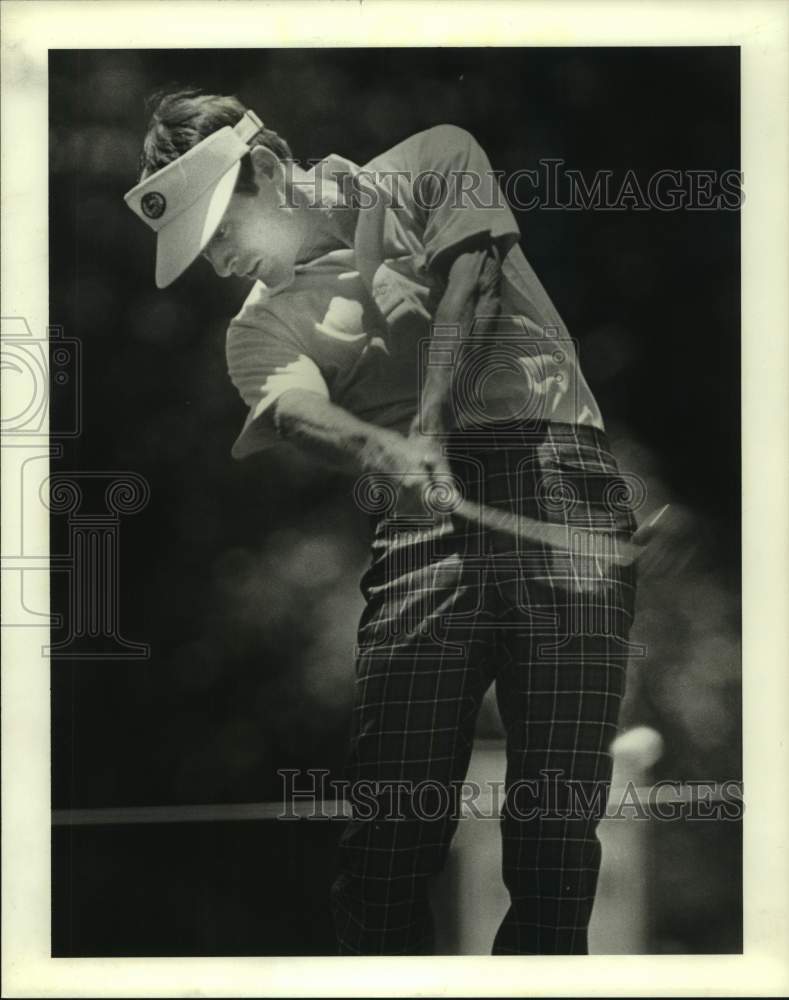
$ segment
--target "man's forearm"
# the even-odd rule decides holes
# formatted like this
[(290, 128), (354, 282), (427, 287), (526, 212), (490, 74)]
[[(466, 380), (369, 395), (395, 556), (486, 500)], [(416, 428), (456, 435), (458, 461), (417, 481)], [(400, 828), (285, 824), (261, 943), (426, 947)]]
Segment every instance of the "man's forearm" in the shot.
[(401, 434), (366, 422), (321, 396), (308, 390), (294, 389), (284, 393), (275, 403), (275, 422), (280, 436), (316, 458), (324, 464), (355, 474), (370, 472), (424, 475), (426, 454), (417, 453)]
[(380, 192), (368, 180), (361, 178), (359, 182), (370, 203), (359, 211), (356, 224), (354, 248), (355, 258), (360, 275), (368, 291), (372, 289), (375, 272), (383, 261), (386, 204)]
[[(439, 433), (443, 430), (453, 377), (453, 367), (446, 365), (431, 365), (427, 367), (421, 389), (419, 411), (417, 418), (420, 428), (429, 433)], [(445, 294), (438, 306), (433, 321), (434, 326), (458, 328), (461, 339), (467, 337), (474, 319), (476, 299), (470, 292), (461, 297), (457, 295), (449, 297)]]

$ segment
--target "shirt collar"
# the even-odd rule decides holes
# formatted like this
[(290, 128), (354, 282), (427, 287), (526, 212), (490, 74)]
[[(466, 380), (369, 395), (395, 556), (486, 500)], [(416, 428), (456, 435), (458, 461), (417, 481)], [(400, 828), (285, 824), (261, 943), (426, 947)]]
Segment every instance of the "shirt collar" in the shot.
[[(353, 249), (358, 210), (347, 198), (350, 179), (362, 169), (351, 161), (336, 154), (330, 154), (304, 173), (302, 181), (306, 189), (320, 208), (323, 225), (315, 227), (315, 239), (307, 242), (297, 264), (301, 265), (340, 247)], [(328, 222), (329, 233), (325, 231)]]

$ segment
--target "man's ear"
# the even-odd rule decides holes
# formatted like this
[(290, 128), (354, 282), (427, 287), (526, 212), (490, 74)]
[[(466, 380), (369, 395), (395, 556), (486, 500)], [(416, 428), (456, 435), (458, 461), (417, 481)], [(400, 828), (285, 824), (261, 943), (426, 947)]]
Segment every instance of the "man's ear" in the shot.
[(264, 189), (273, 187), (278, 190), (282, 190), (284, 186), (284, 166), (274, 152), (264, 146), (255, 146), (250, 151), (250, 157), (253, 167), (255, 184)]

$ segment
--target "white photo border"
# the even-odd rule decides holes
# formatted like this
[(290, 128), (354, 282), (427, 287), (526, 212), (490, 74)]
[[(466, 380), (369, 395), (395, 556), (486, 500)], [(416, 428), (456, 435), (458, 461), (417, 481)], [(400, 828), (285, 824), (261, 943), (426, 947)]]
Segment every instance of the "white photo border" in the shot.
[[(678, 2), (570, 0), (455, 2), (356, 0), (260, 2), (253, 0), (118, 0), (110, 4), (81, 0), (6, 0), (2, 5), (2, 316), (25, 317), (35, 335), (48, 327), (48, 49), (397, 46), (528, 46), (739, 45), (742, 76), (742, 163), (745, 197), (742, 213), (743, 601), (745, 851), (744, 955), (674, 956), (360, 958), (224, 958), (54, 959), (50, 957), (50, 824), (49, 661), (40, 654), (48, 636), (42, 628), (2, 628), (2, 762), (3, 995), (8, 997), (127, 996), (463, 996), (784, 995), (789, 992), (789, 797), (786, 792), (789, 715), (788, 565), (789, 345), (789, 130), (789, 5), (781, 0)], [(19, 517), (18, 450), (3, 447), (3, 516), (5, 525)], [(29, 598), (36, 607), (48, 607), (47, 573), (37, 573)], [(34, 527), (43, 551), (48, 551), (48, 522), (43, 508)], [(3, 531), (4, 555), (11, 541)]]

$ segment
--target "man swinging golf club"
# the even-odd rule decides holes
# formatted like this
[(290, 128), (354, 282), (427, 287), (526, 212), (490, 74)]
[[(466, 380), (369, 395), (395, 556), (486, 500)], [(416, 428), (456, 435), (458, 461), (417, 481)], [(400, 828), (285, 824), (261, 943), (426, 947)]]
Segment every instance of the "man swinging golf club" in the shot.
[[(423, 954), (434, 948), (427, 882), (443, 865), (458, 818), (452, 809), (428, 817), (415, 808), (409, 790), (426, 782), (451, 791), (466, 775), (480, 702), (493, 683), (507, 740), (507, 801), (502, 812), (503, 874), (511, 902), (493, 942), (494, 954), (584, 954), (600, 862), (596, 829), (611, 773), (610, 743), (617, 732), (635, 598), (635, 488), (614, 461), (597, 404), (580, 370), (572, 338), (518, 244), (520, 231), (484, 151), (467, 131), (442, 124), (407, 138), (363, 166), (333, 153), (307, 171), (296, 166), (287, 143), (234, 98), (181, 90), (159, 98), (144, 141), (141, 180), (125, 197), (130, 208), (157, 233), (156, 283), (165, 288), (202, 254), (220, 277), (243, 276), (254, 284), (227, 332), (228, 372), (250, 411), (231, 453), (241, 459), (282, 440), (356, 474), (355, 497), (373, 519), (371, 563), (361, 583), (366, 603), (358, 628), (356, 697), (346, 778), (370, 784), (388, 799), (398, 789), (397, 818), (383, 808), (370, 820), (358, 808), (344, 830), (332, 901), (341, 954)], [(558, 774), (599, 808), (567, 814), (542, 793)]]

